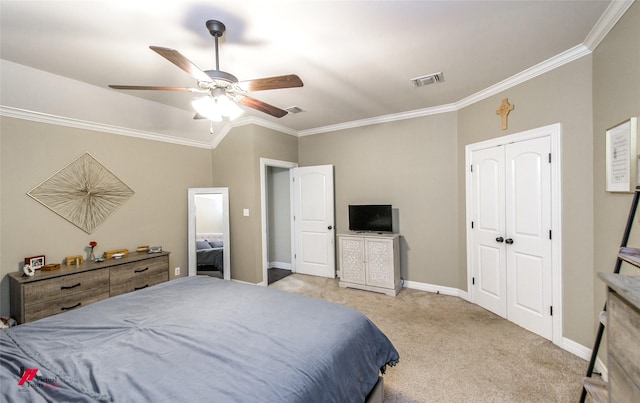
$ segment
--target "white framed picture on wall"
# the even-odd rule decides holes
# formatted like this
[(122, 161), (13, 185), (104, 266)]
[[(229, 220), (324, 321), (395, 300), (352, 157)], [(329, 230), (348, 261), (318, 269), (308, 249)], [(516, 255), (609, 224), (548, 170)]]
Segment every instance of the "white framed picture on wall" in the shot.
[(633, 117), (622, 122), (606, 130), (606, 190), (610, 192), (633, 192), (638, 180), (637, 124), (637, 118)]

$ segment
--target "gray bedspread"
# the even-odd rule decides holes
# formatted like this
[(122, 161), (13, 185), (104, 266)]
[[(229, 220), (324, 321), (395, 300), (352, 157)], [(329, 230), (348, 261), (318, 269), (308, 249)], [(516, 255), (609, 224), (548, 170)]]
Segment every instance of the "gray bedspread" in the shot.
[(361, 313), (343, 306), (263, 287), (222, 280), (206, 276), (195, 276), (171, 281), (146, 289), (101, 301), (80, 309), (0, 331), (0, 400), (10, 402), (70, 401), (161, 402), (362, 402), (377, 381), (379, 370), (398, 361), (398, 353), (384, 334)]

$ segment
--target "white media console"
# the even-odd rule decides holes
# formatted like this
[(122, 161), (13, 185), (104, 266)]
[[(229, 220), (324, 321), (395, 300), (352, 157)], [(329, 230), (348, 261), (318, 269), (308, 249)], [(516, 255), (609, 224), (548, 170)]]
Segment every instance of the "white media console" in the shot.
[(339, 286), (384, 293), (391, 296), (396, 296), (401, 289), (399, 240), (400, 234), (356, 233), (338, 234), (338, 261), (340, 272)]

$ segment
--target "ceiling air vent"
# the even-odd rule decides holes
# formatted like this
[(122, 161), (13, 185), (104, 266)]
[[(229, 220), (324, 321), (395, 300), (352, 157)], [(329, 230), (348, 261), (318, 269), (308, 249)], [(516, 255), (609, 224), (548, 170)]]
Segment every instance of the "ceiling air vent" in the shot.
[(294, 107), (290, 107), (283, 109), (285, 110), (290, 114), (296, 114), (302, 112), (304, 112), (304, 110), (296, 106), (292, 106)]
[(439, 72), (431, 74), (415, 78), (410, 80), (414, 87), (421, 87), (426, 85), (431, 84), (439, 83), (444, 81), (444, 77), (442, 72)]

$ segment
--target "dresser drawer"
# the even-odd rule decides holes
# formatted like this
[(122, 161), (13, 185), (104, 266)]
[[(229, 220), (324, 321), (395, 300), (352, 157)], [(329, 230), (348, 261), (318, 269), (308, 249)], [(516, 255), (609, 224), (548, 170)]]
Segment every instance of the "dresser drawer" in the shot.
[(610, 290), (608, 294), (608, 325), (607, 329), (608, 349), (608, 364), (610, 384), (609, 389), (610, 402), (625, 402), (636, 401), (640, 395), (640, 352), (637, 347), (640, 336), (640, 310), (633, 306), (614, 291)]
[(33, 303), (29, 305), (25, 305), (24, 312), (24, 322), (31, 322), (42, 318), (82, 307), (109, 297), (109, 289), (106, 284), (98, 289), (84, 291), (84, 292), (67, 295), (62, 298), (55, 300)]
[(101, 270), (74, 274), (23, 285), (24, 299), (25, 303), (23, 308), (24, 322), (29, 322), (77, 308), (109, 297), (109, 281), (108, 272)]
[(168, 255), (156, 258), (150, 259), (143, 261), (125, 264), (110, 268), (110, 295), (114, 296), (152, 286), (169, 280), (169, 268)]
[(71, 295), (76, 295), (94, 292), (98, 289), (108, 289), (109, 281), (109, 273), (104, 270), (94, 270), (50, 279), (43, 281), (39, 281), (23, 285), (25, 307), (50, 301), (67, 298)]

